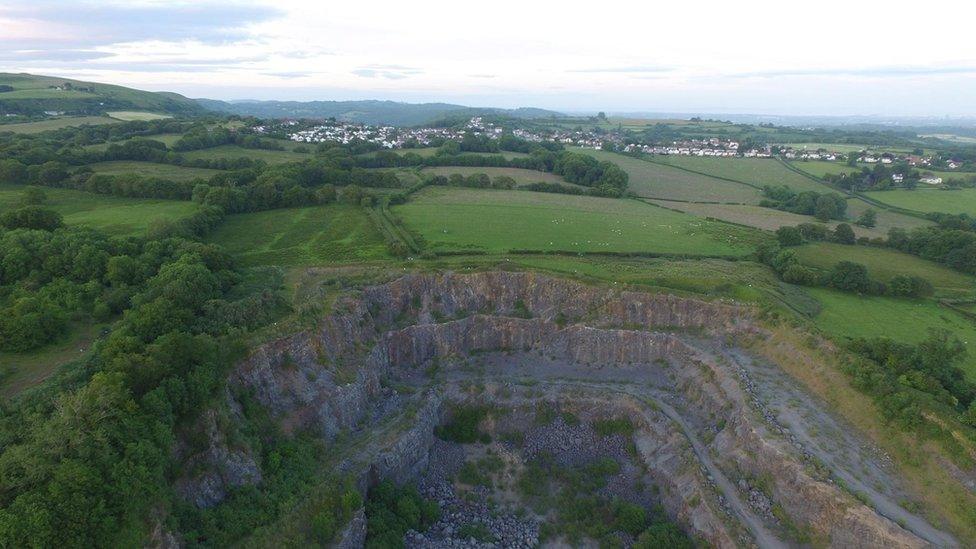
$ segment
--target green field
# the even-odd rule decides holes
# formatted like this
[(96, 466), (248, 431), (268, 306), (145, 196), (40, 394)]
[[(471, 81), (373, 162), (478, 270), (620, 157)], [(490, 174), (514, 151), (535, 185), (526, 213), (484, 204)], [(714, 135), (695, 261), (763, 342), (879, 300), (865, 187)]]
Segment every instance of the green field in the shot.
[[(908, 230), (918, 227), (935, 225), (931, 221), (918, 217), (886, 210), (856, 198), (848, 198), (847, 215), (850, 223), (857, 219), (864, 210), (873, 209), (876, 213), (876, 226), (871, 229), (864, 229), (866, 236), (886, 236), (891, 228), (902, 228)], [(860, 234), (857, 226), (852, 225), (856, 233)]]
[(0, 125), (0, 133), (9, 131), (16, 133), (31, 134), (60, 129), (68, 127), (86, 125), (99, 125), (120, 122), (109, 117), (97, 116), (80, 116), (78, 117), (65, 117), (42, 120), (34, 122), (7, 124)]
[(783, 145), (791, 147), (795, 149), (805, 150), (813, 152), (822, 149), (832, 152), (840, 152), (844, 153), (853, 152), (858, 152), (862, 150), (874, 150), (876, 149), (862, 144), (849, 144), (819, 143), (784, 143)]
[(575, 148), (570, 150), (590, 155), (599, 160), (614, 162), (629, 174), (629, 190), (640, 197), (673, 200), (757, 204), (761, 199), (761, 191), (743, 184), (726, 181), (614, 153), (589, 149)]
[(300, 266), (373, 260), (387, 258), (386, 246), (382, 236), (368, 218), (365, 210), (359, 206), (330, 205), (302, 208), (282, 209), (228, 216), (208, 240), (224, 247), (227, 251), (238, 257), (243, 265), (269, 265)]
[(185, 158), (192, 159), (226, 159), (249, 158), (256, 160), (261, 160), (270, 164), (277, 164), (291, 162), (299, 162), (312, 158), (311, 154), (294, 152), (290, 150), (279, 151), (274, 150), (243, 148), (237, 145), (222, 145), (217, 147), (190, 151), (182, 153)]
[[(44, 188), (47, 199), (44, 206), (61, 213), (66, 224), (92, 227), (112, 234), (121, 235), (137, 234), (143, 232), (152, 220), (159, 218), (176, 219), (187, 216), (197, 209), (197, 205), (192, 202), (154, 199), (125, 198), (64, 189)], [(0, 185), (0, 212), (18, 207), (25, 186)]]
[(967, 292), (976, 291), (976, 278), (959, 272), (927, 260), (891, 249), (862, 246), (843, 245), (832, 243), (814, 243), (794, 248), (801, 263), (827, 270), (840, 261), (850, 261), (860, 263), (866, 266), (871, 276), (885, 283), (896, 275), (915, 275), (926, 279), (939, 289)]
[(515, 249), (550, 251), (611, 252), (632, 252), (701, 255), (747, 255), (751, 249), (748, 243), (756, 236), (750, 230), (713, 222), (635, 201), (520, 191), (479, 190), (460, 188), (429, 187), (413, 196), (409, 202), (393, 209), (411, 230), (420, 234), (434, 251), (476, 251), (502, 253)]
[(526, 169), (501, 167), (484, 167), (440, 166), (438, 167), (428, 167), (423, 169), (421, 173), (448, 176), (455, 173), (467, 176), (482, 173), (494, 178), (502, 175), (512, 177), (518, 185), (522, 185), (539, 182), (559, 183), (564, 185), (577, 186), (566, 182), (561, 176), (552, 173)]
[(684, 156), (665, 156), (655, 155), (651, 160), (719, 177), (732, 179), (760, 186), (774, 186), (785, 185), (797, 191), (805, 191), (810, 190), (820, 192), (830, 190), (828, 187), (790, 169), (778, 160), (759, 158), (727, 158)]
[(882, 203), (901, 208), (922, 212), (939, 212), (955, 214), (966, 213), (976, 217), (976, 189), (945, 190), (933, 189), (917, 189), (915, 190), (902, 190), (878, 191), (863, 193), (867, 196)]
[[(132, 139), (148, 139), (164, 143), (168, 147), (170, 147), (183, 136), (183, 134), (175, 133), (165, 133), (163, 134), (159, 134), (142, 136)], [(111, 144), (118, 144), (120, 145), (130, 140), (129, 138), (124, 140), (114, 141), (83, 146), (83, 149), (99, 151), (106, 150)]]
[(167, 164), (136, 161), (109, 161), (89, 165), (97, 173), (102, 173), (110, 175), (136, 174), (148, 177), (156, 177), (178, 181), (187, 181), (199, 178), (207, 179), (220, 172), (216, 170), (185, 167)]
[(147, 121), (171, 118), (171, 115), (150, 112), (130, 111), (111, 111), (106, 113), (109, 117), (124, 121)]
[(795, 160), (790, 162), (791, 165), (800, 170), (819, 178), (823, 178), (829, 174), (834, 175), (844, 173), (856, 173), (860, 172), (860, 167), (848, 166), (846, 163), (840, 162), (820, 161), (822, 160), (812, 161)]
[[(819, 223), (813, 217), (759, 206), (699, 203), (691, 203), (651, 200), (651, 202), (664, 207), (675, 209), (701, 217), (711, 218), (770, 231), (774, 231), (783, 226), (793, 226), (803, 223)], [(867, 228), (851, 225), (857, 236), (876, 237), (882, 237), (886, 235), (886, 229), (877, 228)], [(827, 224), (831, 229), (841, 222), (833, 221)]]
[(840, 340), (859, 337), (887, 337), (903, 342), (918, 342), (926, 337), (929, 329), (946, 329), (956, 335), (965, 345), (968, 351), (963, 368), (970, 379), (976, 381), (976, 324), (950, 309), (941, 306), (933, 300), (911, 300), (880, 297), (860, 297), (832, 290), (809, 287), (808, 292), (819, 301), (822, 307), (821, 311), (814, 319), (815, 324), (823, 331)]

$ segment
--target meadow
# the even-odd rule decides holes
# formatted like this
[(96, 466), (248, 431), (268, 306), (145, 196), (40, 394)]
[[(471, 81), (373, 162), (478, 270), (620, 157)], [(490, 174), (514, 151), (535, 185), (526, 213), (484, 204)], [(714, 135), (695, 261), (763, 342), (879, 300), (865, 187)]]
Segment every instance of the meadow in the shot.
[(860, 167), (848, 166), (846, 163), (817, 160), (799, 160), (790, 161), (790, 165), (802, 171), (819, 178), (823, 178), (827, 175), (837, 175), (843, 173), (855, 173), (860, 172)]
[(100, 116), (79, 116), (77, 117), (65, 117), (48, 119), (32, 122), (5, 124), (0, 125), (0, 133), (5, 132), (9, 132), (27, 134), (32, 134), (74, 126), (91, 125), (99, 125), (113, 123), (118, 123), (119, 121), (108, 117)]
[(767, 185), (774, 186), (785, 185), (797, 191), (810, 191), (823, 192), (831, 189), (828, 187), (790, 169), (778, 160), (759, 158), (725, 158), (686, 156), (672, 156), (654, 155), (650, 160), (714, 176), (727, 178), (763, 187)]
[(466, 176), (481, 173), (486, 174), (493, 178), (500, 176), (512, 177), (518, 185), (522, 185), (539, 182), (558, 183), (571, 186), (578, 186), (567, 182), (560, 176), (552, 173), (520, 168), (491, 167), (439, 166), (437, 167), (427, 167), (421, 170), (421, 173), (426, 174), (449, 176), (453, 174), (460, 174)]
[[(162, 134), (158, 134), (142, 136), (138, 137), (138, 139), (147, 139), (164, 143), (167, 147), (171, 147), (178, 140), (183, 137), (183, 134), (177, 133), (164, 133)], [(104, 150), (113, 144), (123, 144), (131, 139), (124, 139), (126, 140), (112, 141), (102, 143), (98, 143), (90, 145), (85, 145), (83, 148), (91, 150)]]
[[(65, 189), (45, 188), (46, 199), (44, 206), (60, 213), (63, 217), (66, 224), (95, 228), (116, 235), (134, 235), (142, 233), (155, 218), (179, 219), (194, 212), (198, 206), (192, 202), (154, 199), (128, 198), (97, 194)], [(18, 207), (25, 187), (16, 185), (0, 185), (0, 212)]]
[(589, 155), (601, 161), (611, 161), (618, 165), (629, 174), (629, 190), (639, 197), (659, 199), (706, 202), (758, 204), (762, 197), (760, 190), (743, 184), (723, 180), (691, 172), (614, 153), (590, 149), (572, 148), (571, 150)]
[(933, 300), (914, 300), (879, 297), (862, 297), (823, 288), (807, 288), (808, 292), (821, 304), (821, 312), (813, 319), (816, 326), (826, 333), (841, 341), (851, 338), (864, 337), (888, 337), (898, 341), (915, 343), (924, 339), (930, 329), (945, 329), (956, 335), (969, 351), (962, 366), (970, 380), (976, 381), (976, 324), (950, 309), (941, 306)]
[(220, 172), (217, 170), (185, 167), (167, 164), (137, 161), (109, 161), (88, 165), (97, 173), (102, 173), (110, 175), (136, 174), (148, 177), (156, 177), (178, 181), (187, 181), (199, 178), (207, 179)]
[(971, 215), (976, 215), (976, 189), (943, 190), (935, 189), (917, 189), (915, 190), (897, 190), (868, 192), (864, 194), (872, 199), (892, 206), (920, 212), (939, 212), (955, 214), (967, 213)]
[(277, 164), (291, 162), (300, 162), (312, 158), (311, 154), (295, 152), (288, 150), (281, 151), (275, 150), (243, 148), (237, 145), (222, 145), (216, 147), (183, 152), (183, 156), (188, 159), (226, 159), (249, 158), (266, 162), (270, 164)]
[(513, 250), (656, 253), (665, 254), (742, 256), (751, 252), (750, 239), (757, 237), (752, 230), (704, 220), (637, 201), (519, 191), (484, 190), (460, 188), (429, 187), (413, 196), (408, 203), (392, 208), (410, 230), (422, 236), (432, 250), (504, 253)]
[[(908, 230), (918, 227), (935, 225), (931, 221), (918, 217), (883, 209), (854, 197), (847, 199), (847, 216), (851, 223), (857, 219), (866, 209), (873, 209), (876, 213), (876, 227), (863, 231), (869, 236), (886, 236), (891, 228), (902, 228)], [(857, 234), (859, 227), (852, 225)]]
[(801, 263), (822, 269), (829, 269), (839, 261), (850, 261), (860, 263), (866, 266), (871, 277), (886, 282), (896, 275), (914, 275), (924, 278), (933, 284), (937, 289), (958, 292), (973, 292), (976, 288), (976, 278), (915, 256), (886, 248), (846, 245), (822, 242), (809, 244), (794, 248)]
[(111, 111), (106, 113), (109, 117), (124, 121), (147, 121), (171, 118), (171, 116), (169, 115), (150, 112), (130, 111)]
[[(783, 226), (793, 226), (803, 223), (812, 223), (817, 222), (813, 217), (759, 206), (700, 203), (673, 202), (658, 200), (648, 200), (652, 203), (702, 217), (711, 218), (770, 231), (774, 231)], [(857, 236), (882, 237), (886, 235), (886, 229), (878, 228), (868, 228), (852, 225)], [(827, 225), (832, 228), (839, 224), (839, 221), (830, 221)]]
[(239, 259), (242, 265), (249, 266), (265, 265), (304, 266), (357, 262), (388, 258), (386, 246), (382, 236), (369, 219), (365, 210), (357, 206), (332, 204), (333, 205), (273, 210), (253, 213), (230, 215), (207, 240), (222, 246)]

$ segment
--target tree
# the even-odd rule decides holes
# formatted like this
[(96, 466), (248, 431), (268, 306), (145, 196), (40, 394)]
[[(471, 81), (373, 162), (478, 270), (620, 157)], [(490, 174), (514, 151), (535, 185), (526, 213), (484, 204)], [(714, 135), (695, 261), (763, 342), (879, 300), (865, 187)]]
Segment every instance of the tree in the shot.
[(852, 228), (847, 223), (841, 223), (836, 226), (833, 233), (833, 240), (842, 244), (854, 244), (856, 240), (855, 234)]
[(876, 223), (877, 213), (874, 209), (868, 208), (861, 214), (855, 223), (860, 226), (866, 227), (870, 228), (875, 227)]
[(20, 228), (40, 230), (53, 231), (63, 226), (63, 220), (61, 215), (55, 211), (36, 206), (27, 206), (22, 208), (4, 213), (0, 217), (0, 225), (8, 229), (16, 229)]
[(798, 227), (783, 226), (776, 230), (776, 236), (781, 246), (787, 247), (790, 246), (796, 246), (803, 243), (803, 235)]
[(827, 274), (826, 281), (827, 285), (844, 291), (860, 293), (869, 293), (872, 286), (867, 269), (864, 265), (848, 261), (842, 261), (837, 263), (831, 271)]
[(41, 205), (47, 200), (47, 196), (44, 190), (38, 187), (30, 186), (24, 190), (21, 201), (25, 205)]

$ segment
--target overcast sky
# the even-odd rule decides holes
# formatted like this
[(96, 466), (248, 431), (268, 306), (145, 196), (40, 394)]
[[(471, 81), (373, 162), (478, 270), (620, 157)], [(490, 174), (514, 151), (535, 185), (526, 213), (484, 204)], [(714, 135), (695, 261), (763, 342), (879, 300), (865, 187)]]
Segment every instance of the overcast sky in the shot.
[(633, 111), (844, 115), (848, 114), (976, 116), (976, 4), (955, 0), (930, 0), (925, 2), (824, 0), (814, 2), (740, 1), (543, 2), (500, 0), (481, 2), (283, 0), (243, 2), (0, 0), (0, 70), (65, 76), (220, 99), (389, 99), (405, 101), (444, 101), (480, 106), (534, 106), (567, 111)]

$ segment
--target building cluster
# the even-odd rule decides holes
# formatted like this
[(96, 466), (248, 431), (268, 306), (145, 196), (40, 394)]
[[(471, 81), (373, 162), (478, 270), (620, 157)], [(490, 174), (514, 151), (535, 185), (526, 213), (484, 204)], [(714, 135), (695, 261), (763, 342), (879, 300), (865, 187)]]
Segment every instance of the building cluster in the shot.
[(625, 152), (642, 152), (646, 154), (681, 156), (722, 157), (739, 157), (768, 158), (772, 156), (772, 152), (769, 147), (742, 149), (739, 143), (735, 141), (711, 138), (709, 139), (696, 139), (679, 141), (663, 144), (630, 144), (623, 148)]
[[(391, 126), (374, 126), (341, 122), (336, 122), (318, 125), (290, 133), (289, 137), (292, 141), (312, 143), (333, 142), (347, 144), (355, 140), (371, 143), (375, 143), (387, 149), (397, 149), (406, 147), (427, 146), (438, 140), (459, 140), (463, 138), (466, 130), (460, 130), (449, 128), (399, 128)], [(471, 133), (482, 133), (478, 130), (471, 130)]]

